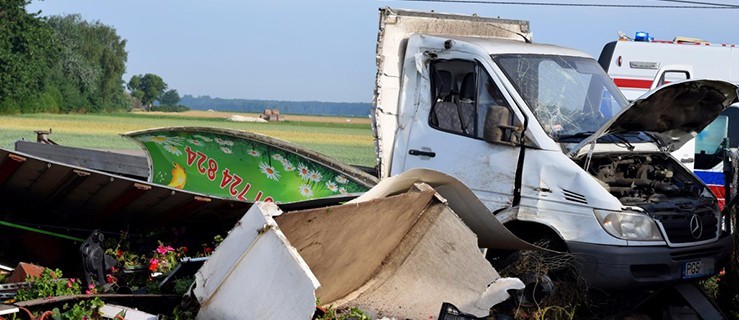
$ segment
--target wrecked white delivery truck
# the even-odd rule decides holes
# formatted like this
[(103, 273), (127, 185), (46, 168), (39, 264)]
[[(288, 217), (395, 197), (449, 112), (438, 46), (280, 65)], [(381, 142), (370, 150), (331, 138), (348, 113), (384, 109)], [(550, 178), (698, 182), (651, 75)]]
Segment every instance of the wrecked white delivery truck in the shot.
[(493, 214), (521, 238), (532, 241), (543, 238), (577, 256), (582, 273), (590, 285), (610, 290), (664, 285), (686, 279), (713, 276), (727, 262), (732, 245), (726, 220), (721, 216), (715, 197), (694, 174), (687, 170), (669, 154), (702, 129), (737, 98), (736, 86), (727, 82), (702, 80), (669, 84), (629, 104), (595, 59), (579, 51), (550, 45), (530, 43), (527, 22), (401, 10), (381, 9), (377, 54), (378, 73), (373, 116), (380, 177), (392, 176), (413, 168), (429, 168), (452, 175), (471, 188)]

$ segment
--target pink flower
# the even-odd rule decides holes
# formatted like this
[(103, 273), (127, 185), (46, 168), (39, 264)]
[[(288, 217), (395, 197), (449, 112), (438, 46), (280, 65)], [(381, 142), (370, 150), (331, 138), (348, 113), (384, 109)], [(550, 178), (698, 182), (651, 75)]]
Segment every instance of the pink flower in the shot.
[(165, 246), (161, 245), (156, 249), (157, 253), (162, 254), (167, 254), (165, 253), (170, 252), (174, 251), (173, 247), (169, 246)]

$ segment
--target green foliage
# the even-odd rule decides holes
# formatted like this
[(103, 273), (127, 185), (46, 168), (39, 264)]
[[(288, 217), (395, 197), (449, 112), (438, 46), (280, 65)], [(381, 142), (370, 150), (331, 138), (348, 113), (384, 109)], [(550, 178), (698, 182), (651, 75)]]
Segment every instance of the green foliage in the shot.
[(127, 85), (128, 89), (131, 91), (131, 95), (141, 100), (142, 104), (146, 106), (148, 111), (150, 109), (153, 102), (160, 99), (168, 85), (162, 80), (162, 78), (154, 74), (148, 73), (144, 75), (136, 75), (132, 76)]
[(127, 54), (125, 50), (126, 40), (120, 38), (115, 29), (98, 21), (90, 22), (83, 20), (79, 14), (63, 16), (53, 16), (48, 19), (48, 23), (54, 30), (61, 47), (59, 58), (51, 74), (52, 83), (62, 94), (63, 100), (58, 102), (62, 111), (87, 112), (122, 110), (129, 108), (130, 103), (125, 94), (122, 77), (127, 59)]
[[(364, 312), (358, 308), (354, 307), (347, 309), (342, 309), (338, 310), (333, 308), (333, 306), (330, 306), (324, 310), (324, 314), (316, 319), (323, 320), (369, 320), (373, 319)], [(317, 299), (317, 305), (319, 302)]]
[(37, 13), (26, 13), (25, 6), (30, 2), (26, 0), (5, 0), (0, 2), (0, 113), (16, 113), (21, 111), (20, 102), (32, 99), (45, 90), (48, 80), (48, 71), (57, 59), (58, 44), (53, 31)]
[(68, 320), (91, 319), (102, 319), (102, 315), (99, 309), (105, 304), (100, 298), (96, 297), (95, 298), (81, 301), (73, 305), (64, 304), (62, 309), (64, 312), (57, 308), (52, 309), (52, 319), (57, 320)]
[(194, 277), (188, 277), (186, 278), (178, 279), (174, 280), (174, 291), (176, 294), (183, 295), (188, 292), (189, 289), (194, 282), (195, 281)]
[(80, 283), (78, 279), (62, 279), (62, 271), (58, 269), (54, 270), (47, 268), (42, 271), (42, 272), (39, 278), (33, 278), (27, 277), (26, 281), (31, 283), (31, 287), (17, 290), (16, 301), (22, 301), (59, 296), (72, 295), (80, 293)]
[(120, 38), (114, 29), (99, 22), (86, 22), (79, 15), (57, 16), (43, 18), (37, 13), (27, 13), (25, 8), (29, 1), (25, 0), (8, 0), (0, 2), (0, 113), (5, 114), (15, 113), (60, 112), (87, 112), (121, 110), (128, 109), (130, 105), (123, 87), (122, 75), (125, 71), (127, 56), (125, 49), (126, 41)]
[(176, 89), (170, 89), (163, 94), (159, 100), (162, 105), (171, 106), (176, 106), (180, 100), (180, 98), (179, 94)]
[(187, 107), (182, 105), (160, 105), (158, 106), (152, 106), (150, 110), (150, 111), (171, 112), (183, 112), (191, 110)]

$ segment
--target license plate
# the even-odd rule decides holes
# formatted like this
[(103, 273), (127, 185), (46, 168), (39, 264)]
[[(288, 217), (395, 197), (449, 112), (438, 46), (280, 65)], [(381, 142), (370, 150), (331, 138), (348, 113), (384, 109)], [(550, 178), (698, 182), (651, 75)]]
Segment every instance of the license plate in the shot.
[(685, 262), (682, 265), (682, 278), (686, 279), (710, 275), (714, 273), (714, 263), (712, 258), (708, 258), (704, 259)]

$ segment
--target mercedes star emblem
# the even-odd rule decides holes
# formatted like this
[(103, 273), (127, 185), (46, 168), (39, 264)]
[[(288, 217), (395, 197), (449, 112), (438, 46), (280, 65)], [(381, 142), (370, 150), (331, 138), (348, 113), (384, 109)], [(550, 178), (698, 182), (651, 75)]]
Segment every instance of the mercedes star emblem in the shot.
[(690, 232), (694, 239), (699, 239), (702, 235), (703, 229), (703, 225), (702, 221), (699, 216), (694, 214), (690, 219)]

